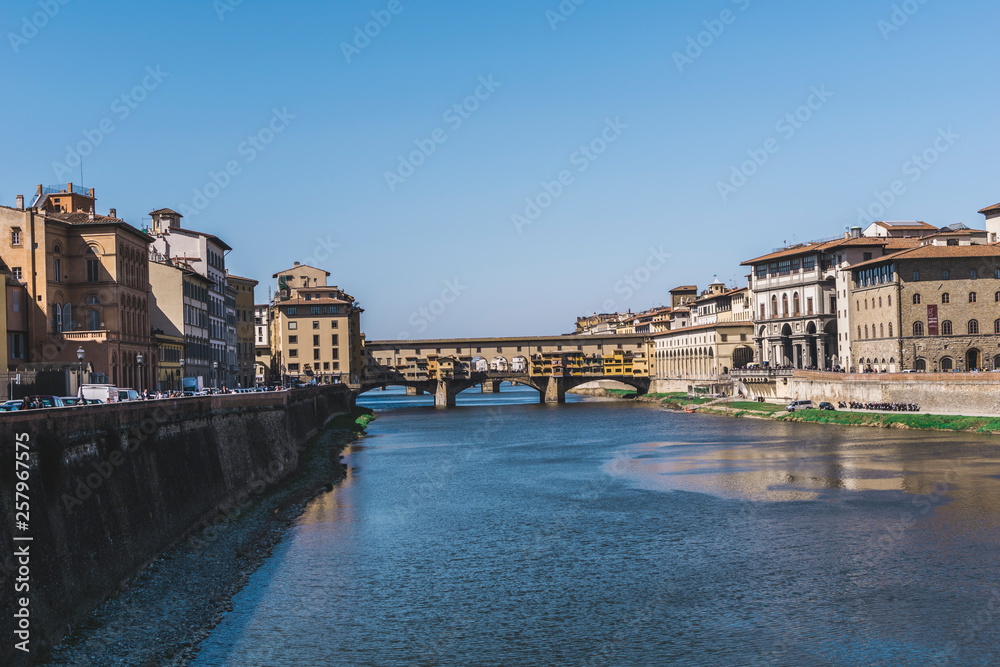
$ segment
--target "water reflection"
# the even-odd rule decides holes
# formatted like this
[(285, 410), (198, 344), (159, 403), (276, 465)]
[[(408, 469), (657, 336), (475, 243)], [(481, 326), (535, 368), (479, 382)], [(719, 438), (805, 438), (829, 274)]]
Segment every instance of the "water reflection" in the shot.
[(371, 426), (371, 436), (348, 454), (352, 475), (343, 486), (317, 500), (235, 601), (231, 612), (201, 647), (194, 665), (686, 665), (997, 664), (1000, 644), (1000, 531), (997, 524), (1000, 463), (997, 438), (771, 423), (668, 413), (640, 406), (583, 402), (555, 408), (515, 403), (501, 403), (447, 410), (413, 406), (386, 412)]

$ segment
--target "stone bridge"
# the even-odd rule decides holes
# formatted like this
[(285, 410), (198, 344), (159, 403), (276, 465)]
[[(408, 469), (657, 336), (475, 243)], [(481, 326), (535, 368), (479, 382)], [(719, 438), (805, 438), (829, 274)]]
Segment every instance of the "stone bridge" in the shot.
[(542, 403), (564, 403), (567, 390), (596, 380), (615, 380), (634, 387), (641, 394), (647, 393), (650, 387), (648, 342), (645, 336), (570, 336), (545, 337), (368, 341), (365, 345), (365, 369), (357, 394), (388, 386), (404, 386), (415, 391), (435, 394), (435, 406), (454, 407), (457, 393), (481, 384), (484, 392), (497, 391), (504, 381), (531, 387), (538, 391)]

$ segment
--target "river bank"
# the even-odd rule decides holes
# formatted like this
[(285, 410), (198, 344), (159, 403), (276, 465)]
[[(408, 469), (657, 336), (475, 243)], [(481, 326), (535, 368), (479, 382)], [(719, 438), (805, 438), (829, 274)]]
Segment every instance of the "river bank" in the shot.
[(765, 419), (775, 421), (921, 430), (949, 432), (962, 432), (992, 435), (1000, 433), (1000, 417), (949, 415), (937, 415), (920, 413), (872, 412), (805, 410), (790, 413), (785, 411), (785, 406), (780, 404), (697, 398), (693, 399), (682, 393), (636, 396), (634, 391), (615, 389), (594, 390), (586, 395), (656, 404), (671, 410), (680, 410), (742, 418)]
[(334, 419), (309, 445), (301, 457), (298, 469), (286, 479), (264, 490), (245, 507), (215, 516), (208, 527), (194, 532), (156, 560), (119, 593), (74, 627), (61, 644), (42, 657), (41, 664), (60, 665), (184, 665), (196, 654), (198, 645), (231, 607), (231, 600), (284, 536), (287, 527), (302, 513), (307, 503), (342, 480), (348, 472), (340, 460), (342, 449), (361, 436), (374, 415), (370, 410), (360, 409)]

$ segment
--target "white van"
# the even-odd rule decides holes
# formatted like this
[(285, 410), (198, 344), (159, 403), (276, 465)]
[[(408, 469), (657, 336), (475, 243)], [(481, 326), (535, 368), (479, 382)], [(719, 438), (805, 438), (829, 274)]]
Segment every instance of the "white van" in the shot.
[(811, 400), (798, 400), (792, 402), (786, 407), (786, 411), (791, 412), (799, 410), (813, 409), (813, 405)]
[(99, 400), (103, 403), (111, 403), (118, 402), (119, 398), (118, 390), (116, 386), (105, 384), (82, 384), (83, 398), (91, 400)]
[(118, 399), (120, 402), (139, 401), (140, 399), (138, 392), (133, 389), (118, 389)]

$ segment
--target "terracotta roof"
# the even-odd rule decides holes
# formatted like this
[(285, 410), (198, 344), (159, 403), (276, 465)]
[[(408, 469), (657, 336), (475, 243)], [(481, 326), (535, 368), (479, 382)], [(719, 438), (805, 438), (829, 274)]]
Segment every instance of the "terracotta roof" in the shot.
[(670, 293), (685, 291), (697, 291), (697, 286), (691, 285), (685, 286), (680, 286), (670, 290)]
[(823, 252), (834, 243), (839, 242), (826, 242), (824, 243), (806, 243), (791, 247), (749, 260), (742, 262), (740, 266), (749, 265), (771, 260), (816, 253)]
[(962, 229), (958, 230), (942, 230), (934, 234), (923, 237), (923, 240), (939, 237), (956, 236), (964, 236), (983, 235), (987, 234), (987, 230), (971, 229)]
[(106, 216), (81, 212), (68, 213), (60, 212), (47, 212), (44, 214), (46, 219), (73, 225), (112, 225), (119, 226), (138, 235), (148, 238), (151, 238), (144, 232), (136, 228), (123, 220)]
[(937, 258), (988, 257), (1000, 257), (1000, 244), (978, 244), (974, 245), (954, 246), (926, 245), (922, 246), (854, 265), (850, 268), (855, 269), (882, 263), (886, 261), (912, 260)]
[(281, 274), (287, 273), (291, 273), (299, 269), (303, 268), (307, 268), (322, 271), (324, 271), (327, 276), (331, 275), (329, 271), (326, 271), (322, 269), (308, 265), (300, 264), (300, 265), (292, 267), (288, 269), (280, 271), (272, 276), (272, 278), (277, 278)]
[(897, 230), (920, 230), (937, 229), (934, 226), (922, 221), (876, 221), (871, 224), (873, 224), (882, 226)]
[(176, 211), (168, 208), (162, 208), (149, 213), (150, 216), (154, 216), (162, 214), (170, 215), (175, 216), (179, 218), (184, 217)]
[(984, 214), (989, 212), (1000, 211), (1000, 203), (993, 205), (980, 210), (979, 213)]
[(702, 331), (712, 329), (738, 327), (744, 327), (752, 330), (753, 326), (753, 322), (719, 322), (712, 324), (700, 325), (664, 331), (651, 336), (653, 338), (663, 338), (671, 335)]
[(227, 279), (234, 279), (238, 281), (243, 281), (248, 283), (252, 283), (255, 285), (259, 284), (259, 281), (249, 278), (231, 274), (227, 274)]

